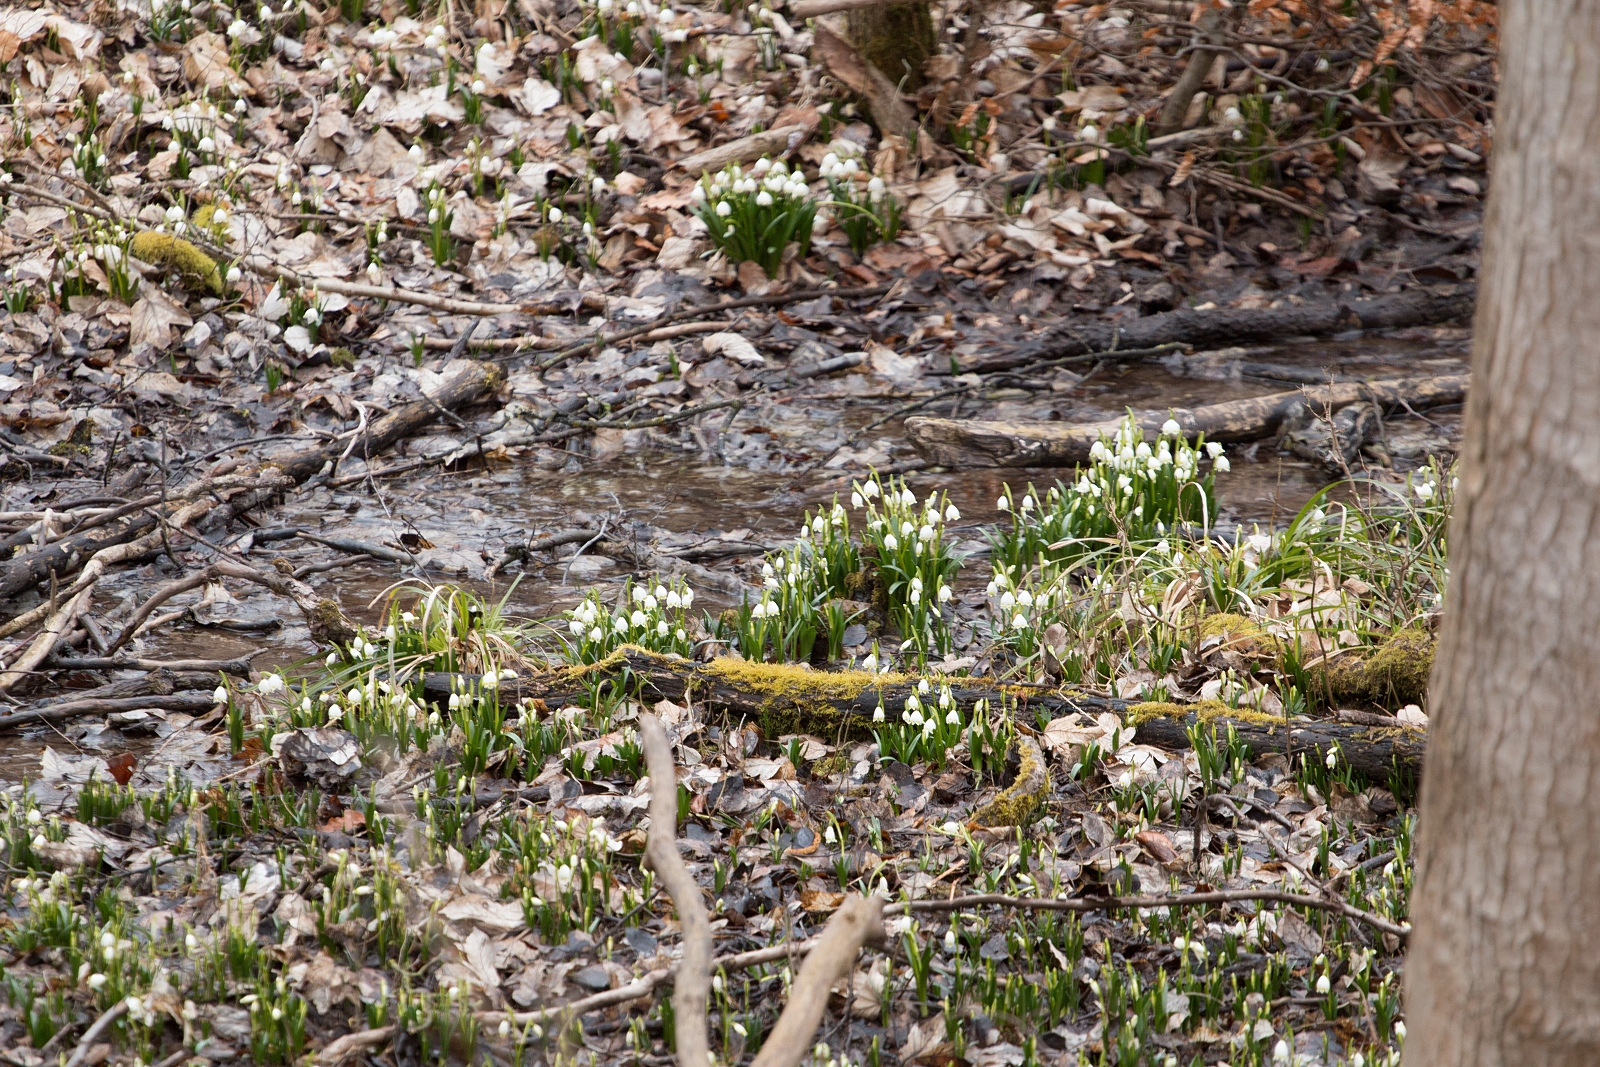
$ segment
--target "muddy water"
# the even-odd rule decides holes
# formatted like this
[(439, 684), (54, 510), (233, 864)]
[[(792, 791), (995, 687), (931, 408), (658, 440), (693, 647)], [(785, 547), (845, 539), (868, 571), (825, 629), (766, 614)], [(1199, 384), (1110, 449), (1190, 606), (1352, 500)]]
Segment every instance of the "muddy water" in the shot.
[[(739, 534), (743, 540), (776, 546), (792, 538), (801, 514), (850, 491), (848, 473), (805, 467), (904, 400), (827, 394), (786, 400), (758, 400), (744, 410), (724, 442), (725, 460), (704, 451), (637, 450), (598, 459), (571, 458), (562, 470), (519, 460), (488, 471), (434, 472), (383, 482), (375, 493), (363, 485), (318, 493), (262, 518), (264, 527), (295, 525), (316, 529), (324, 536), (393, 544), (402, 532), (416, 532), (434, 545), (429, 579), (456, 582), (494, 599), (506, 596), (517, 615), (546, 618), (575, 603), (584, 587), (621, 580), (624, 564), (562, 582), (565, 562), (535, 568), (517, 581), (483, 578), (485, 563), (528, 532), (590, 525), (589, 517), (624, 509), (631, 517), (680, 534)], [(1178, 378), (1159, 363), (1100, 373), (1066, 391), (1043, 390), (960, 410), (961, 417), (1090, 421), (1114, 416), (1127, 408), (1189, 407), (1295, 388), (1281, 381)], [(263, 649), (259, 667), (303, 664), (315, 649), (303, 624), (279, 599), (253, 589), (236, 589), (237, 601), (212, 605), (210, 616), (254, 628), (247, 633), (183, 622), (139, 643), (138, 652), (154, 657), (227, 658)], [(1407, 336), (1287, 345), (1250, 351), (1254, 361), (1332, 374), (1379, 378), (1459, 372), (1465, 368), (1467, 341), (1462, 331), (1414, 331)], [(1230, 447), (1232, 471), (1217, 478), (1222, 522), (1281, 525), (1328, 479), (1322, 472), (1265, 444)], [(1066, 471), (1013, 469), (913, 474), (910, 481), (919, 491), (946, 490), (963, 514), (957, 531), (979, 548), (983, 526), (1001, 518), (994, 505), (1004, 483), (1050, 485)], [(337, 594), (353, 618), (375, 621), (389, 591), (423, 575), (393, 563), (367, 563), (313, 575), (308, 580)], [(1431, 453), (1453, 452), (1459, 431), (1460, 411), (1447, 409), (1386, 421), (1385, 438), (1399, 470), (1415, 468)], [(81, 726), (64, 734), (51, 730), (0, 748), (0, 783), (37, 774), (43, 745), (93, 754), (129, 746), (116, 732), (83, 735)], [(882, 463), (913, 458), (898, 422), (890, 422), (852, 447)], [(299, 565), (337, 559), (337, 554), (301, 540), (259, 545), (251, 557), (263, 564), (280, 555)], [(115, 596), (145, 596), (161, 577), (148, 568), (120, 577), (107, 591)], [(147, 753), (171, 742), (149, 737), (130, 744)], [(981, 584), (988, 574), (977, 559), (968, 569)]]

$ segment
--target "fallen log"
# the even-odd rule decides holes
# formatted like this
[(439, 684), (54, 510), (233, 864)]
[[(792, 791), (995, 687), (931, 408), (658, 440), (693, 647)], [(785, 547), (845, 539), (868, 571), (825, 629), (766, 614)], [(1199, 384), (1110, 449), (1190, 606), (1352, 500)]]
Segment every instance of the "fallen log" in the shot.
[[(699, 702), (756, 724), (770, 740), (791, 733), (806, 733), (834, 741), (869, 738), (880, 707), (886, 719), (898, 720), (920, 679), (912, 675), (851, 670), (819, 671), (796, 665), (754, 663), (725, 656), (705, 664), (626, 645), (597, 664), (555, 668), (530, 677), (499, 682), (502, 705), (538, 700), (549, 709), (592, 704), (595, 683), (611, 678), (645, 701)], [(1006, 711), (1025, 728), (1068, 715), (1115, 712), (1135, 726), (1135, 741), (1173, 749), (1189, 748), (1186, 728), (1200, 722), (1225, 737), (1230, 725), (1256, 756), (1271, 752), (1325, 759), (1330, 748), (1359, 772), (1382, 783), (1397, 769), (1406, 776), (1419, 774), (1426, 733), (1406, 728), (1389, 729), (1324, 720), (1285, 720), (1208, 702), (1192, 705), (1151, 704), (1031, 686), (995, 684), (987, 679), (927, 677), (930, 686), (948, 685), (958, 706), (969, 710), (982, 699), (996, 712)], [(428, 672), (421, 680), (424, 700), (445, 706), (452, 694), (477, 685), (479, 675)]]
[(1069, 321), (1010, 351), (981, 356), (960, 364), (955, 373), (984, 373), (1011, 369), (1041, 360), (1155, 346), (1176, 341), (1199, 348), (1212, 348), (1363, 329), (1381, 329), (1434, 324), (1471, 316), (1476, 294), (1472, 286), (1452, 286), (1433, 289), (1419, 289), (1365, 300), (1261, 309), (1184, 309), (1116, 323)]
[[(1284, 427), (1364, 401), (1386, 410), (1404, 407), (1415, 409), (1463, 402), (1469, 380), (1467, 374), (1319, 386), (1193, 408), (1138, 412), (1134, 415), (1146, 434), (1154, 434), (1168, 418), (1176, 420), (1188, 438), (1203, 433), (1208, 441), (1236, 443), (1274, 436)], [(1104, 436), (1116, 434), (1121, 418), (1088, 424), (959, 420), (914, 416), (904, 422), (908, 438), (931, 463), (949, 467), (1028, 467), (1067, 466), (1086, 462), (1093, 444)]]

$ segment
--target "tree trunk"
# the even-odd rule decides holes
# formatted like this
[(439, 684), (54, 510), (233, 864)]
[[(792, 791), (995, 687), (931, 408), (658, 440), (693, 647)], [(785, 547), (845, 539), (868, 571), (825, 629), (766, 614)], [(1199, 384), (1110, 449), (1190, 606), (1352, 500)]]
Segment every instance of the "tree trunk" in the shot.
[(1407, 1067), (1590, 1065), (1600, 1062), (1600, 719), (1592, 703), (1600, 685), (1600, 660), (1588, 643), (1600, 627), (1600, 369), (1594, 346), (1600, 325), (1600, 206), (1600, 160), (1590, 135), (1600, 126), (1600, 6), (1552, 0), (1523, 0), (1502, 6), (1501, 86), (1473, 364), (1451, 545), (1449, 605), (1432, 681), (1431, 736), (1425, 763), (1411, 954), (1406, 971)]

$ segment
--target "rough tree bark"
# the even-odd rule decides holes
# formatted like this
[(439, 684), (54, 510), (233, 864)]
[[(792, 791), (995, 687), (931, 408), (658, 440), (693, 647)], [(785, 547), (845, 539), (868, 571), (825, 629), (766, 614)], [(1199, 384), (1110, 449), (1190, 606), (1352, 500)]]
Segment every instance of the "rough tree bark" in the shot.
[(1565, 0), (1520, 0), (1502, 5), (1501, 86), (1473, 365), (1453, 529), (1449, 603), (1432, 681), (1432, 726), (1424, 772), (1412, 947), (1405, 974), (1409, 1067), (1590, 1065), (1600, 1062), (1600, 769), (1600, 718), (1592, 704), (1600, 683), (1600, 661), (1589, 644), (1600, 623), (1600, 367), (1594, 348), (1600, 322), (1600, 158), (1591, 135), (1600, 132), (1600, 7)]

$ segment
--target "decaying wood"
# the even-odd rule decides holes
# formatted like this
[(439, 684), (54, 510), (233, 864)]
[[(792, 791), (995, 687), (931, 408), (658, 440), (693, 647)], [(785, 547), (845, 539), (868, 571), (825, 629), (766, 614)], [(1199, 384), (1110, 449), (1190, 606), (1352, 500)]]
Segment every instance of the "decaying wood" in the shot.
[(699, 886), (684, 864), (677, 846), (678, 784), (672, 749), (661, 722), (654, 715), (642, 714), (639, 719), (639, 732), (650, 772), (651, 790), (647, 859), (675, 904), (681, 931), (682, 951), (675, 982), (674, 1009), (677, 1059), (681, 1067), (709, 1067), (711, 1060), (707, 1035), (707, 1006), (709, 997), (712, 944), (710, 921)]
[(55, 656), (46, 660), (41, 667), (52, 670), (79, 670), (88, 671), (121, 670), (152, 672), (205, 672), (213, 676), (219, 673), (242, 677), (250, 675), (252, 657), (268, 652), (269, 648), (262, 648), (243, 656), (224, 660), (191, 659), (187, 660), (158, 660), (129, 656), (68, 657)]
[(81, 717), (139, 710), (177, 711), (195, 715), (204, 714), (216, 705), (209, 691), (189, 691), (179, 693), (111, 698), (94, 698), (82, 700), (52, 701), (37, 707), (24, 709), (0, 716), (0, 732), (41, 723), (58, 723)]
[[(560, 669), (500, 683), (501, 700), (509, 704), (525, 699), (543, 701), (548, 706), (588, 706), (596, 680), (612, 677), (649, 700), (694, 701), (760, 725), (767, 736), (808, 732), (828, 739), (869, 736), (875, 712), (881, 707), (891, 721), (903, 715), (906, 698), (917, 692), (918, 677), (900, 674), (874, 674), (863, 671), (816, 671), (794, 665), (753, 664), (727, 657), (705, 664), (627, 646), (598, 664)], [(1203, 721), (1224, 735), (1230, 725), (1256, 756), (1271, 752), (1306, 755), (1319, 760), (1336, 747), (1342, 760), (1375, 781), (1386, 781), (1394, 768), (1410, 776), (1419, 772), (1426, 733), (1404, 727), (1389, 730), (1323, 720), (1294, 720), (1288, 724), (1242, 712), (1238, 716), (1208, 715)], [(1019, 723), (1034, 727), (1041, 712), (1051, 718), (1110, 711), (1134, 719), (1136, 741), (1181, 750), (1190, 747), (1185, 728), (1201, 720), (1197, 712), (1169, 718), (1155, 710), (1164, 706), (1034, 687), (997, 685), (983, 679), (930, 677), (931, 686), (950, 685), (953, 699), (965, 709), (984, 699), (996, 713), (1008, 708)], [(425, 700), (444, 705), (461, 684), (474, 685), (477, 676), (430, 672), (422, 679)]]
[[(1137, 412), (1135, 416), (1146, 434), (1154, 434), (1168, 418), (1175, 419), (1189, 438), (1201, 433), (1209, 440), (1227, 443), (1257, 440), (1277, 434), (1285, 425), (1307, 420), (1312, 412), (1335, 411), (1364, 400), (1385, 409), (1406, 408), (1417, 409), (1462, 402), (1467, 392), (1468, 375), (1460, 375), (1335, 384), (1186, 409)], [(1116, 434), (1121, 418), (1088, 424), (959, 420), (914, 416), (905, 421), (906, 435), (929, 462), (949, 467), (999, 467), (1066, 466), (1085, 463), (1096, 440)]]
[(8, 670), (0, 672), (0, 693), (4, 693), (26, 679), (51, 654), (62, 637), (71, 631), (79, 616), (87, 609), (93, 594), (92, 586), (77, 593), (50, 616), (44, 627), (27, 649)]
[(1332, 305), (1307, 305), (1262, 309), (1184, 309), (1116, 323), (1071, 321), (1046, 331), (1040, 338), (1011, 350), (966, 361), (957, 368), (959, 373), (982, 373), (1010, 369), (1043, 359), (1145, 347), (1177, 342), (1203, 349), (1277, 340), (1306, 335), (1323, 335), (1357, 329), (1381, 329), (1433, 324), (1471, 316), (1475, 291), (1469, 286), (1452, 286), (1429, 290), (1417, 289), (1398, 294)]
[(881, 946), (888, 940), (883, 921), (885, 898), (875, 894), (870, 896), (850, 895), (829, 921), (794, 982), (789, 1001), (750, 1067), (795, 1067), (811, 1050), (813, 1037), (825, 1011), (832, 985), (850, 972), (863, 946)]

